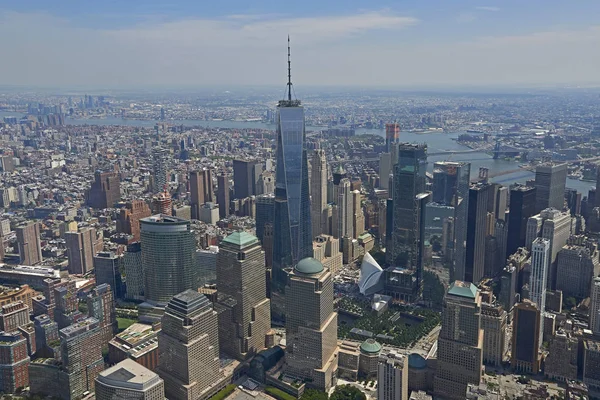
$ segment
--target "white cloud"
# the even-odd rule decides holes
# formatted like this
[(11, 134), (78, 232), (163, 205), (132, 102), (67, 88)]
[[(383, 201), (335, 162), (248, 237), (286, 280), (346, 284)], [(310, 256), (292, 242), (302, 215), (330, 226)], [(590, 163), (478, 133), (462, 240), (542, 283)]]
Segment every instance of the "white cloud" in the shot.
[(278, 15), (237, 15), (214, 19), (187, 19), (178, 21), (146, 23), (122, 29), (93, 29), (77, 26), (67, 20), (43, 14), (0, 13), (0, 47), (3, 51), (0, 66), (0, 84), (61, 85), (105, 85), (109, 86), (239, 84), (259, 85), (284, 83), (286, 79), (286, 35), (291, 34), (294, 82), (298, 91), (309, 85), (411, 85), (415, 86), (561, 83), (599, 82), (596, 68), (600, 63), (600, 53), (590, 50), (600, 48), (600, 26), (571, 30), (534, 32), (528, 35), (484, 37), (458, 42), (441, 28), (435, 42), (420, 39), (419, 20), (382, 10), (361, 12), (351, 15), (310, 18), (294, 18)]
[(475, 7), (476, 10), (481, 11), (496, 12), (500, 11), (500, 8), (495, 6), (479, 6)]

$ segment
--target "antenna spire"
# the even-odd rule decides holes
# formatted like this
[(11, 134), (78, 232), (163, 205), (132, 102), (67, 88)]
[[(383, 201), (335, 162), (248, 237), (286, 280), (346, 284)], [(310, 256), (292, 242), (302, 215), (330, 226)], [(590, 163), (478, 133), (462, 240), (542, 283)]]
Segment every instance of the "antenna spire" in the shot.
[(291, 57), (290, 48), (290, 37), (288, 34), (288, 84), (287, 82), (288, 90), (288, 101), (292, 101), (292, 90), (291, 71), (291, 62), (290, 55)]

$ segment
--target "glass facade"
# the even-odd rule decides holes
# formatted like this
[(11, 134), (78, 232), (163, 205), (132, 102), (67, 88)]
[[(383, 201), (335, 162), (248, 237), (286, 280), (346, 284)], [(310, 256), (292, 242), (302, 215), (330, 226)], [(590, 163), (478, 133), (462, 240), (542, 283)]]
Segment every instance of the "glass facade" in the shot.
[(285, 282), (281, 270), (295, 264), (298, 260), (312, 255), (312, 234), (310, 208), (307, 156), (305, 141), (304, 109), (298, 100), (284, 101), (279, 102), (277, 113), (277, 161), (275, 191), (275, 198), (274, 252), (273, 261), (275, 270), (273, 278), (277, 282)]
[(450, 281), (464, 276), (468, 209), (470, 178), (470, 163), (462, 162), (435, 162), (433, 172), (433, 202), (437, 203), (444, 206), (450, 206), (454, 208), (453, 240), (449, 241), (446, 258), (451, 263), (450, 268)]
[(190, 221), (184, 219), (162, 215), (157, 215), (141, 219), (141, 234), (142, 264), (144, 269), (145, 287), (145, 300), (160, 303), (166, 303), (175, 295), (187, 289), (198, 290), (198, 277), (196, 265), (196, 243), (194, 235), (190, 228)]

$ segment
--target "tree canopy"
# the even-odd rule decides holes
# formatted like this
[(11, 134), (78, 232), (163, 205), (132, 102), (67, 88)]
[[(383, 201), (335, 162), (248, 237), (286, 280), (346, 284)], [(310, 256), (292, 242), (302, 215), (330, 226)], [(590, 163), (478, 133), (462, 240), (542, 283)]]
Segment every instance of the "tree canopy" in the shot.
[(330, 397), (330, 400), (366, 400), (366, 395), (356, 387), (351, 385), (340, 385), (335, 388), (334, 391)]

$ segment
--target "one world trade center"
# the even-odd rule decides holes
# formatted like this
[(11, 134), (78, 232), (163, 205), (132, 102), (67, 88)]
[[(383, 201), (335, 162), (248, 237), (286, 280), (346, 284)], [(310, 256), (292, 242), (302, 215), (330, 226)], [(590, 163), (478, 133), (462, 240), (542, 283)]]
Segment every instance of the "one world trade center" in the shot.
[(274, 235), (273, 250), (273, 282), (276, 288), (282, 288), (286, 281), (286, 269), (292, 267), (300, 260), (313, 255), (308, 172), (307, 151), (305, 144), (305, 124), (304, 109), (299, 99), (292, 100), (291, 66), (290, 59), (289, 36), (288, 39), (288, 70), (287, 99), (279, 101), (276, 114), (277, 132), (275, 199)]

